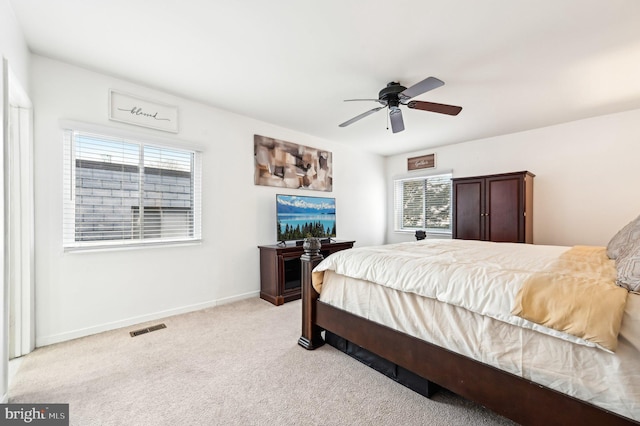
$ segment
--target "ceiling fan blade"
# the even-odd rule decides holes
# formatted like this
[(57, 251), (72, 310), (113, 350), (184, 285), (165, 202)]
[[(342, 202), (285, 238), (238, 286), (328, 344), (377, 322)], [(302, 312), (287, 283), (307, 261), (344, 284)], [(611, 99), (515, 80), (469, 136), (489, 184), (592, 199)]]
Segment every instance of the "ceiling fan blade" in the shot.
[(429, 102), (419, 101), (410, 101), (407, 105), (409, 108), (427, 111), (445, 114), (452, 115), (454, 116), (460, 114), (462, 107), (443, 104)]
[(420, 82), (406, 89), (398, 95), (404, 99), (409, 99), (444, 85), (444, 82), (434, 77), (428, 77)]
[(370, 110), (363, 113), (339, 125), (339, 127), (345, 127), (363, 118), (380, 110), (381, 109), (385, 108), (385, 106), (381, 106)]
[(346, 99), (348, 100), (344, 100), (344, 102), (359, 101), (371, 101), (380, 102), (380, 100), (378, 99)]
[(387, 107), (388, 103), (386, 100), (376, 99), (346, 99), (348, 100), (344, 100), (344, 102), (361, 101), (372, 101), (377, 102)]
[(405, 129), (401, 110), (397, 107), (391, 107), (389, 114), (393, 133), (397, 133), (402, 131)]

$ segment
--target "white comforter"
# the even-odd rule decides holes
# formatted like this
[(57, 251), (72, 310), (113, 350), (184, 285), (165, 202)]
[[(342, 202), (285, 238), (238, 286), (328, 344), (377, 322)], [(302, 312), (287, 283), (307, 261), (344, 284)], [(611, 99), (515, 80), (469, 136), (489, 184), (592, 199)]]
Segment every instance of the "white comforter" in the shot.
[(511, 314), (514, 299), (521, 286), (530, 275), (548, 268), (548, 266), (570, 247), (503, 243), (492, 243), (463, 240), (425, 240), (417, 242), (358, 248), (337, 252), (321, 262), (314, 270), (318, 272), (332, 270), (339, 274), (380, 284), (400, 291), (412, 293), (464, 308), (473, 312), (518, 326), (535, 330), (568, 341), (588, 346), (600, 346), (578, 337), (542, 326)]

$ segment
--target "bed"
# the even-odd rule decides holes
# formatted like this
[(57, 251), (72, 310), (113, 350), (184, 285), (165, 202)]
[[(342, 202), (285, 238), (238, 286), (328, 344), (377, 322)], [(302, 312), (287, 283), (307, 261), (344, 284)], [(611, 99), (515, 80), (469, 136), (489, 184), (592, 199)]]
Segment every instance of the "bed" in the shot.
[(306, 252), (302, 257), (302, 335), (298, 343), (307, 349), (314, 349), (324, 343), (322, 332), (326, 331), (418, 376), (478, 403), (521, 424), (640, 424), (640, 295), (617, 284), (619, 262), (603, 247), (566, 247), (456, 240), (423, 240), (414, 242), (351, 249), (333, 254), (324, 260), (317, 252)]

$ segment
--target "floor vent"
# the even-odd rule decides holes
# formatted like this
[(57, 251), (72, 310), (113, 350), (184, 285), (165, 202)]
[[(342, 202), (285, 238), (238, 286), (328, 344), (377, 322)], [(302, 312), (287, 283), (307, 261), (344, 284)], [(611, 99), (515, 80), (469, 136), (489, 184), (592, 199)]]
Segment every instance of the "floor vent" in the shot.
[(133, 331), (130, 332), (131, 337), (135, 337), (144, 334), (154, 331), (166, 328), (166, 325), (162, 323), (157, 325), (151, 326), (147, 328), (142, 329)]

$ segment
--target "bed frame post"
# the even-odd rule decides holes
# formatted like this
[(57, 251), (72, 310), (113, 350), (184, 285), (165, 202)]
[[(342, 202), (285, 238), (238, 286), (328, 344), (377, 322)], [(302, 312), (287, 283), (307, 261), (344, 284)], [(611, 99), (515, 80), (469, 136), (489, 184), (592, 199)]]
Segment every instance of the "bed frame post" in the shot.
[(302, 334), (298, 341), (298, 344), (308, 350), (312, 350), (322, 346), (325, 342), (321, 335), (322, 329), (316, 325), (316, 302), (319, 296), (312, 284), (312, 269), (324, 259), (320, 252), (319, 240), (317, 246), (313, 247), (304, 246), (304, 253), (301, 257), (301, 287), (302, 309)]

